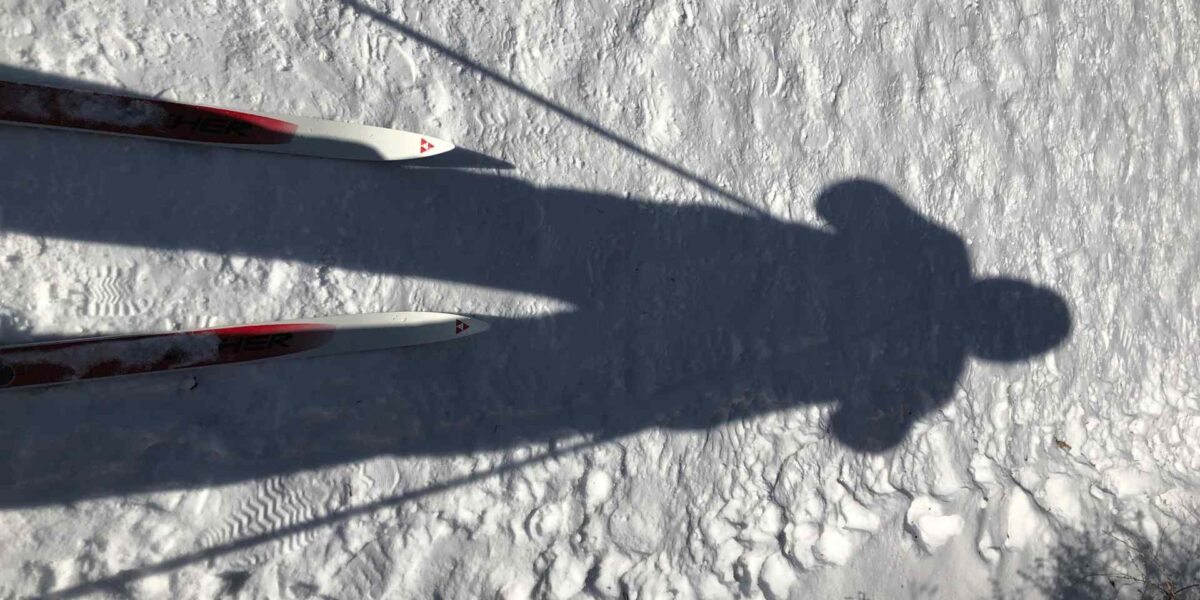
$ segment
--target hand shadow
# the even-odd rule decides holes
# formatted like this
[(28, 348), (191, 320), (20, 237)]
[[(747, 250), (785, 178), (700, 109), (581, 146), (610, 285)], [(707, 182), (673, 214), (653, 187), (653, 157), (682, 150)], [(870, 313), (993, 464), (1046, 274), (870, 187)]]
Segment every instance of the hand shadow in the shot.
[[(23, 505), (246, 480), (389, 454), (457, 454), (550, 439), (566, 429), (605, 439), (656, 427), (695, 429), (805, 404), (835, 403), (830, 431), (837, 441), (858, 452), (885, 452), (902, 442), (917, 420), (947, 403), (968, 356), (1012, 362), (1048, 351), (1068, 336), (1072, 320), (1064, 300), (1047, 289), (1011, 279), (975, 279), (965, 246), (955, 234), (921, 217), (882, 184), (849, 180), (825, 189), (816, 202), (829, 231), (702, 206), (672, 206), (574, 190), (542, 188), (494, 175), (411, 170), (401, 172), (309, 162), (232, 162), (183, 167), (169, 158), (145, 158), (142, 182), (93, 174), (103, 205), (80, 201), (69, 213), (36, 211), (45, 190), (29, 184), (3, 197), (7, 229), (31, 234), (159, 248), (280, 258), (518, 291), (571, 302), (574, 312), (545, 316), (489, 318), (493, 331), (463, 343), (349, 357), (265, 364), (253, 371), (220, 368), (194, 372), (202, 386), (190, 393), (161, 393), (133, 402), (157, 376), (31, 393), (6, 393), (0, 405), (1, 505)], [(168, 198), (147, 198), (145, 189), (176, 189)], [(100, 142), (85, 141), (77, 152), (99, 152)], [(164, 174), (149, 167), (161, 162), (177, 166)]]

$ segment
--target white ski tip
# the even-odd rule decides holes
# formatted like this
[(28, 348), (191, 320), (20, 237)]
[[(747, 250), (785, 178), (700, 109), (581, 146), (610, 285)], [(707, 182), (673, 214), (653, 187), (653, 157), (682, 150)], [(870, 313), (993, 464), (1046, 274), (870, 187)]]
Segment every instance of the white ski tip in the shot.
[(369, 131), (371, 135), (358, 143), (364, 143), (374, 155), (373, 159), (382, 161), (419, 160), (448, 152), (455, 147), (452, 143), (435, 137), (414, 133), (395, 130), (376, 128), (367, 128), (362, 125), (364, 131)]
[(373, 126), (333, 122), (311, 118), (265, 115), (295, 124), (297, 131), (291, 141), (285, 144), (261, 146), (260, 150), (347, 159), (382, 161), (415, 160), (435, 156), (452, 150), (455, 146), (450, 142), (424, 134)]

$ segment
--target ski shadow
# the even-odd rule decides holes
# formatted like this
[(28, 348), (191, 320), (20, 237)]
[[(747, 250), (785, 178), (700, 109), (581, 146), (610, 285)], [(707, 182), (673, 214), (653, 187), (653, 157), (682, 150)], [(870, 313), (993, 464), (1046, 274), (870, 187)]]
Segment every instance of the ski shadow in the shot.
[[(506, 306), (506, 317), (488, 317), (493, 330), (472, 340), (391, 352), (191, 371), (199, 386), (182, 390), (180, 373), (4, 393), (0, 405), (0, 506), (29, 506), (102, 496), (238, 482), (385, 455), (459, 454), (550, 440), (568, 431), (603, 440), (651, 428), (698, 429), (802, 405), (832, 404), (829, 435), (855, 452), (886, 452), (902, 442), (916, 421), (947, 403), (968, 357), (1015, 362), (1046, 352), (1067, 338), (1072, 323), (1066, 302), (1053, 291), (1014, 279), (978, 279), (972, 274), (968, 252), (960, 237), (918, 214), (887, 186), (863, 179), (835, 183), (814, 199), (826, 229), (699, 206), (675, 206), (599, 193), (536, 186), (497, 174), (411, 170), (162, 146), (162, 152), (128, 152), (121, 174), (111, 172), (107, 138), (23, 130), (24, 145), (0, 145), (7, 176), (0, 183), (5, 231), (84, 241), (303, 261), (325, 266), (462, 283), (558, 299), (575, 308), (546, 316), (527, 306)], [(33, 177), (64, 156), (75, 165), (74, 183), (63, 187), (55, 177)], [(194, 290), (217, 304), (233, 301), (218, 290)], [(451, 305), (428, 308), (463, 312)]]

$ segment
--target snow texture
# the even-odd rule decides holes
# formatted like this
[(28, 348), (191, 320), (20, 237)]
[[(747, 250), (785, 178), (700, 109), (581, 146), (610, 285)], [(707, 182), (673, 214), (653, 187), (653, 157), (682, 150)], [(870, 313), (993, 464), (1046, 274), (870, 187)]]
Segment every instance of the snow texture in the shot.
[(798, 2), (537, 0), (515, 3), (382, 0), (0, 1), (0, 78), (422, 131), (469, 149), (415, 166), (331, 161), (19, 127), (0, 127), (0, 338), (7, 343), (106, 333), (135, 333), (345, 313), (427, 309), (483, 316), (493, 330), (461, 343), (0, 393), (0, 597), (182, 598), (954, 598), (1056, 595), (1024, 574), (1077, 539), (1156, 544), (1195, 532), (1200, 488), (1200, 240), (1199, 166), (1200, 17), (1196, 2)]

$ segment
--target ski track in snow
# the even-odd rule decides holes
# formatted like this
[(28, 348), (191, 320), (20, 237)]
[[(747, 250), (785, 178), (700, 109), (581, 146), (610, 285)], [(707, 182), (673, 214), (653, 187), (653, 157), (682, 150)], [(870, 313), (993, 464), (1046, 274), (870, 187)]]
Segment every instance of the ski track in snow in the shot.
[[(528, 352), (554, 359), (555, 349), (524, 348), (500, 327), (473, 341), (494, 353), (481, 358), (469, 346), (218, 369), (0, 395), (0, 597), (267, 598), (837, 598), (1038, 596), (1028, 572), (1079, 533), (1097, 536), (1118, 554), (1134, 534), (1156, 545), (1195, 532), (1200, 488), (1200, 361), (1200, 253), (1198, 187), (1200, 16), (1195, 3), (1016, 2), (949, 5), (927, 1), (815, 3), (560, 0), (488, 6), (456, 0), (430, 5), (378, 0), (159, 3), (0, 0), (0, 79), (56, 77), (64, 85), (101, 85), (166, 99), (387, 126), (427, 133), (516, 165), (515, 171), (429, 173), (0, 126), (0, 161), (10, 166), (0, 188), (0, 341), (187, 328), (329, 314), (402, 310), (456, 311), (513, 320), (583, 363), (563, 376), (521, 360)], [(1057, 349), (1011, 364), (969, 359), (947, 403), (921, 417), (895, 450), (874, 454), (854, 451), (832, 435), (834, 404), (788, 402), (780, 388), (754, 383), (782, 377), (768, 347), (719, 331), (687, 347), (632, 339), (619, 357), (573, 354), (556, 332), (592, 331), (569, 317), (607, 310), (628, 320), (607, 325), (623, 332), (639, 317), (616, 309), (641, 248), (679, 248), (668, 229), (655, 247), (638, 224), (595, 213), (597, 230), (626, 238), (618, 246), (588, 237), (578, 249), (549, 234), (562, 203), (621, 200), (666, 224), (673, 212), (707, 207), (833, 231), (813, 203), (828, 186), (857, 176), (882, 182), (919, 213), (963, 239), (976, 277), (1007, 276), (1045, 286), (1068, 301), (1074, 328)], [(525, 272), (497, 282), (482, 266), (477, 281), (387, 266), (406, 263), (405, 245), (361, 238), (374, 222), (355, 209), (379, 198), (435, 212), (465, 199), (417, 181), (460, 181), (477, 176), (480, 206), (533, 206), (507, 220), (495, 209), (484, 218), (519, 249), (486, 257), (487, 238), (457, 237), (454, 222), (426, 259), (545, 265), (567, 255), (593, 297), (557, 297)], [(671, 377), (726, 364), (760, 365), (748, 384), (680, 386), (678, 414), (716, 394), (726, 419), (694, 430), (609, 414), (606, 424), (583, 421), (589, 399), (623, 394), (651, 408)], [(786, 271), (784, 249), (767, 248), (739, 259), (743, 270), (693, 293), (735, 299), (736, 313), (769, 306), (773, 273)], [(528, 422), (489, 448), (422, 434)], [(681, 279), (721, 256), (664, 256), (664, 272)], [(662, 318), (684, 309), (665, 291), (646, 308)], [(546, 406), (578, 411), (573, 420), (545, 417)], [(438, 366), (436, 384), (405, 364)], [(705, 245), (741, 252), (738, 241), (711, 239)], [(272, 222), (298, 226), (281, 237)], [(669, 413), (664, 423), (695, 422)]]

